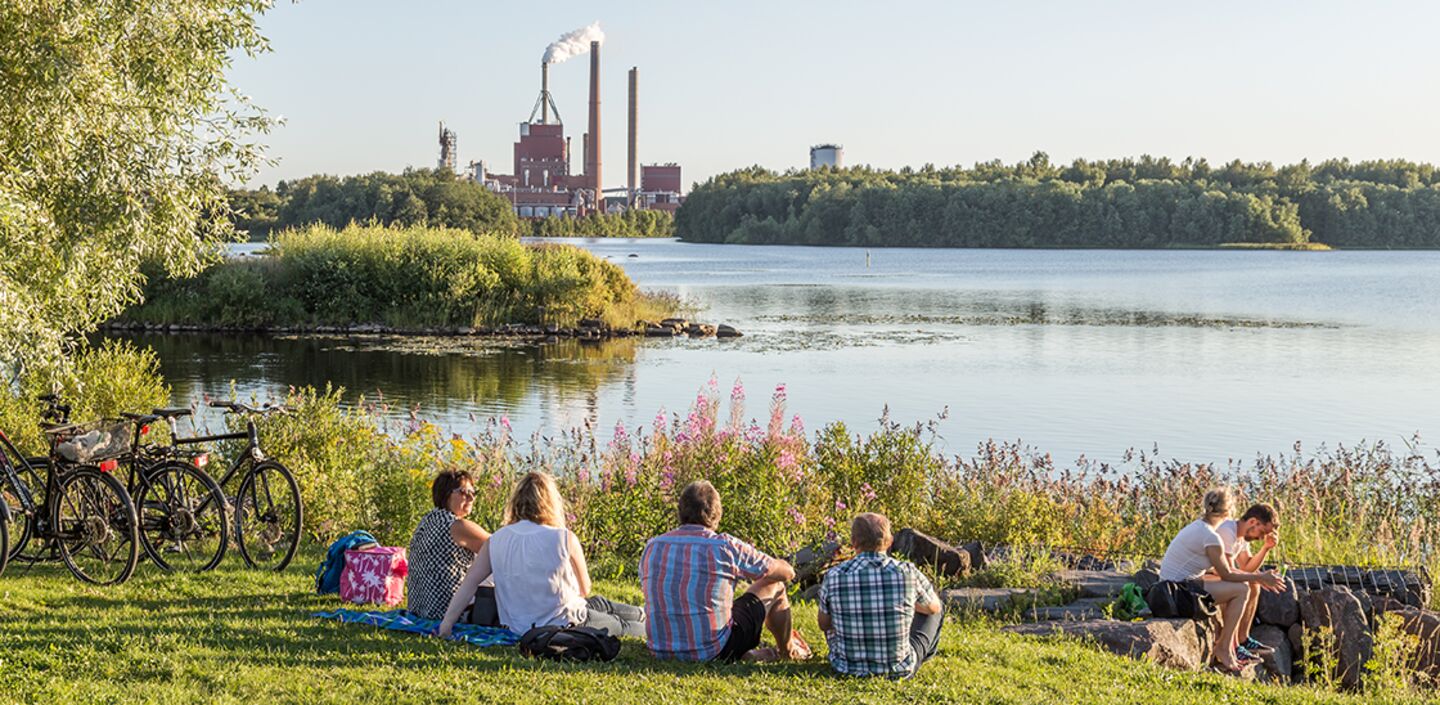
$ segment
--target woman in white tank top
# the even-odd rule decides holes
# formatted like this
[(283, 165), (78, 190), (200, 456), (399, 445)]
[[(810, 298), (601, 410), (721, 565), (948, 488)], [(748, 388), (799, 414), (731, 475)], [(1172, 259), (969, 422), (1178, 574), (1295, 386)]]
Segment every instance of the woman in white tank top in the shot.
[(564, 526), (563, 502), (553, 478), (543, 473), (529, 473), (518, 482), (507, 506), (506, 525), (494, 533), (477, 554), (440, 625), (439, 636), (448, 637), (466, 604), (457, 596), (471, 593), (482, 580), (493, 575), (496, 599), (501, 625), (520, 635), (535, 627), (580, 625), (599, 629), (613, 636), (643, 637), (645, 632), (644, 610), (590, 594), (591, 583), (585, 558), (576, 536)]

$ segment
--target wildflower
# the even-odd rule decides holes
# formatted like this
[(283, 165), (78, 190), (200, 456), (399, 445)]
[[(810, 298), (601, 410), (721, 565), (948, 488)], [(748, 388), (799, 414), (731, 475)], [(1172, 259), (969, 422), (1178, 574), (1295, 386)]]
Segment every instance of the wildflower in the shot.
[(787, 512), (793, 521), (798, 525), (803, 525), (806, 520), (805, 516), (796, 506), (787, 507)]
[(877, 494), (868, 482), (862, 485), (861, 490), (861, 496), (866, 501), (872, 501), (877, 498)]
[(511, 423), (507, 415), (501, 415), (499, 419), (499, 424), (508, 432), (512, 430)]

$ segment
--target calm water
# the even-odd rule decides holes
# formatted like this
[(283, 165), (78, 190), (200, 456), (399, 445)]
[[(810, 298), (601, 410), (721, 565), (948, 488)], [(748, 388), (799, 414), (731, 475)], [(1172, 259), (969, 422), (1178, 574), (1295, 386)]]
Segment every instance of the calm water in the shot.
[(596, 347), (574, 344), (499, 347), (458, 341), (295, 339), (225, 336), (142, 336), (161, 355), (163, 371), (181, 400), (228, 392), (232, 380), (243, 395), (275, 396), (291, 385), (333, 383), (373, 397), (380, 390), (400, 418), (415, 412), (461, 433), (502, 414), (521, 432), (552, 432), (589, 421), (607, 435), (616, 422), (647, 425), (659, 410), (683, 413), (712, 375), (725, 395), (740, 378), (750, 398), (747, 416), (764, 417), (772, 388), (786, 384), (790, 411), (801, 414), (809, 428), (844, 419), (855, 430), (871, 429), (885, 406), (898, 421), (926, 420), (949, 408), (940, 428), (948, 450), (967, 453), (984, 438), (1020, 439), (1067, 462), (1081, 454), (1113, 460), (1126, 448), (1159, 446), (1163, 456), (1212, 461), (1286, 451), (1298, 440), (1310, 446), (1440, 433), (1440, 252), (1337, 252), (916, 250), (698, 245), (671, 241), (569, 240), (619, 264), (644, 288), (674, 291), (702, 307), (698, 320), (737, 325), (747, 336), (737, 340), (627, 340)]

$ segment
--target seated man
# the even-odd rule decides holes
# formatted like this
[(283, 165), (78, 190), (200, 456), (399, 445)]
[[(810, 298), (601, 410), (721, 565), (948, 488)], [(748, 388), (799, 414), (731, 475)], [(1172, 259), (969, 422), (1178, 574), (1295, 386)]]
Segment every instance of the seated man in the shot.
[[(640, 559), (639, 574), (645, 599), (647, 643), (657, 658), (697, 661), (734, 661), (746, 656), (764, 660), (779, 658), (802, 659), (810, 657), (809, 647), (792, 627), (791, 612), (785, 585), (795, 574), (788, 562), (768, 556), (742, 540), (717, 532), (722, 512), (719, 494), (709, 482), (699, 481), (686, 486), (679, 497), (679, 527), (648, 541)], [(771, 630), (777, 645), (774, 650), (759, 650), (763, 625)], [(735, 585), (739, 580), (751, 580), (750, 588), (739, 598), (734, 598)]]
[(914, 564), (885, 555), (892, 541), (889, 519), (880, 514), (864, 513), (853, 518), (850, 542), (858, 555), (827, 572), (820, 590), (818, 624), (827, 636), (832, 667), (840, 674), (908, 678), (916, 673), (920, 665), (936, 653), (943, 619), (943, 609), (933, 586)]
[[(1221, 538), (1223, 547), (1233, 570), (1243, 572), (1258, 572), (1270, 551), (1278, 544), (1277, 517), (1275, 510), (1267, 504), (1254, 504), (1243, 513), (1239, 520), (1229, 519), (1218, 525), (1215, 530)], [(1261, 587), (1260, 583), (1249, 583), (1249, 593), (1245, 610), (1237, 627), (1236, 639), (1240, 649), (1249, 654), (1260, 655), (1275, 651), (1273, 646), (1264, 644), (1253, 638), (1250, 633), (1258, 605)], [(1252, 554), (1250, 550), (1250, 541), (1264, 540), (1259, 552)]]

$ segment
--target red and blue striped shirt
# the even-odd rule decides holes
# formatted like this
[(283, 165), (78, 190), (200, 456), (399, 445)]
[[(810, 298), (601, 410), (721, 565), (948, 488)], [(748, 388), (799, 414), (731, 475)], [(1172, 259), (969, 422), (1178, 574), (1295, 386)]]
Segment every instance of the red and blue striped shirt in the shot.
[(758, 579), (767, 573), (773, 559), (744, 541), (697, 525), (685, 525), (648, 541), (640, 559), (639, 572), (645, 600), (647, 640), (651, 652), (658, 658), (703, 661), (715, 658), (723, 648), (731, 632), (731, 610), (737, 581)]

